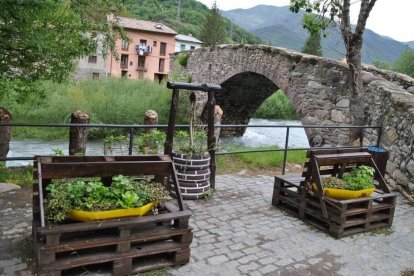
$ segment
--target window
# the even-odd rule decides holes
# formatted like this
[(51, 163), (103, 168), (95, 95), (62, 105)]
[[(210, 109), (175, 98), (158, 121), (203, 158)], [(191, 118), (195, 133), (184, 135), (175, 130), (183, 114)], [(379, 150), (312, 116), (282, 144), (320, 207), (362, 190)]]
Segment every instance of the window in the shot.
[(145, 44), (146, 45), (147, 44), (147, 40), (141, 39), (140, 42), (140, 44)]
[(138, 69), (145, 69), (145, 56), (138, 56)]
[(127, 71), (121, 71), (121, 77), (127, 77)]
[(190, 46), (190, 50), (195, 50), (195, 46)]
[(166, 48), (167, 44), (163, 42), (161, 42), (160, 45), (160, 56), (165, 56), (166, 54)]
[(127, 69), (128, 67), (128, 55), (121, 55), (121, 65), (120, 63), (121, 69)]
[(157, 41), (153, 41), (153, 47), (157, 47)]
[(185, 44), (180, 44), (180, 51), (184, 51), (185, 49)]
[(91, 63), (96, 64), (97, 62), (97, 56), (93, 55), (91, 56), (89, 56), (88, 59), (88, 63)]
[(159, 62), (159, 72), (164, 72), (165, 63), (165, 59), (160, 59)]
[(93, 72), (92, 75), (92, 79), (94, 80), (99, 79), (99, 73)]
[(122, 40), (121, 44), (121, 48), (122, 50), (126, 50), (127, 51), (129, 47), (129, 42), (126, 40)]

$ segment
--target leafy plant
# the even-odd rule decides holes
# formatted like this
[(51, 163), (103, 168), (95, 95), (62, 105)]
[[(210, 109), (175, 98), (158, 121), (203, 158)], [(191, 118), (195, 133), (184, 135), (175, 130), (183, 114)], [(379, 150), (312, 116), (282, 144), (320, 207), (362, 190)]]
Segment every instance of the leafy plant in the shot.
[(177, 131), (175, 134), (175, 139), (174, 150), (177, 152), (187, 154), (191, 157), (192, 156), (200, 156), (204, 157), (208, 151), (208, 147), (206, 141), (207, 135), (205, 131), (201, 130), (198, 130), (193, 133), (193, 143), (190, 143), (190, 136), (189, 132), (183, 131)]
[(374, 188), (373, 179), (373, 178), (375, 171), (372, 167), (366, 166), (361, 166), (354, 169), (349, 173), (344, 176), (343, 179), (347, 184), (346, 188), (349, 190), (359, 190), (363, 189)]
[(128, 146), (128, 139), (125, 135), (121, 134), (116, 136), (112, 135), (105, 137), (103, 147), (104, 155), (112, 154), (117, 150), (121, 152), (122, 155), (125, 152), (127, 152)]
[(158, 214), (158, 207), (164, 202), (170, 199), (170, 197), (162, 184), (158, 183), (147, 183), (134, 181), (124, 176), (120, 175), (113, 178), (111, 186), (106, 186), (100, 181), (92, 181), (86, 182), (80, 179), (70, 180), (55, 180), (46, 187), (47, 194), (45, 202), (45, 211), (47, 219), (52, 222), (60, 222), (67, 219), (70, 210), (99, 211), (126, 208), (130, 208), (139, 207), (152, 202), (155, 206), (152, 211)]
[(167, 135), (163, 132), (158, 130), (154, 130), (148, 133), (141, 133), (135, 141), (135, 147), (139, 153), (158, 153), (161, 148), (163, 148), (163, 144)]
[(190, 55), (188, 52), (183, 52), (185, 53), (181, 53), (178, 57), (178, 61), (181, 66), (185, 67), (187, 66), (187, 62)]
[(204, 199), (208, 200), (209, 199), (214, 195), (215, 190), (210, 188), (209, 190), (204, 192), (203, 195)]
[(64, 156), (64, 154), (63, 150), (62, 150), (59, 148), (52, 148), (52, 151), (55, 156)]
[(355, 168), (349, 173), (345, 174), (343, 178), (341, 179), (331, 176), (333, 177), (322, 178), (321, 180), (323, 188), (330, 188), (351, 190), (354, 191), (366, 189), (373, 188), (375, 187), (373, 183), (373, 178), (375, 171), (372, 167), (366, 166), (360, 166)]

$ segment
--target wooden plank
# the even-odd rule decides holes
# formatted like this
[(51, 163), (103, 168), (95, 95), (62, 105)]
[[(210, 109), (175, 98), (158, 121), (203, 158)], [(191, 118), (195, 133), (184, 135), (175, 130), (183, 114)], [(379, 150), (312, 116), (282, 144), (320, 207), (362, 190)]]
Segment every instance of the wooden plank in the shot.
[(76, 231), (83, 231), (101, 229), (119, 227), (125, 226), (134, 227), (148, 223), (155, 223), (169, 221), (176, 219), (180, 219), (184, 218), (188, 220), (191, 215), (190, 211), (180, 211), (173, 213), (169, 213), (132, 218), (125, 218), (110, 220), (85, 222), (66, 224), (63, 225), (55, 224), (48, 225), (47, 227), (41, 227), (37, 229), (38, 234), (44, 235), (48, 235), (58, 233), (68, 233)]
[(169, 174), (172, 162), (166, 161), (115, 161), (113, 162), (77, 162), (55, 163), (47, 163), (41, 164), (42, 170), (42, 178), (45, 179), (69, 178), (80, 177), (91, 177), (95, 176), (106, 177), (120, 174), (125, 175), (154, 174)]

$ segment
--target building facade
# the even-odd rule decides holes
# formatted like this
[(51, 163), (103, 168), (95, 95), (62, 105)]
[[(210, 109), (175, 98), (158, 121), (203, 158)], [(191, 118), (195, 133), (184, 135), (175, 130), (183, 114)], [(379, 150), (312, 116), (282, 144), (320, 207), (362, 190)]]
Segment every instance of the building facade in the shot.
[(175, 38), (175, 52), (178, 52), (190, 50), (194, 50), (199, 48), (202, 47), (203, 43), (203, 42), (199, 40), (192, 36), (192, 34), (187, 35), (177, 34)]
[(108, 54), (105, 60), (103, 56), (97, 54), (82, 58), (78, 62), (78, 68), (74, 78), (77, 79), (94, 79), (102, 77), (125, 77), (131, 79), (147, 79), (161, 81), (168, 77), (170, 58), (170, 54), (174, 52), (175, 48), (175, 37), (177, 33), (172, 29), (161, 23), (154, 22), (123, 17), (115, 17), (113, 13), (108, 14), (108, 20), (115, 21), (123, 27), (130, 41), (126, 41), (119, 39), (116, 44), (119, 60)]

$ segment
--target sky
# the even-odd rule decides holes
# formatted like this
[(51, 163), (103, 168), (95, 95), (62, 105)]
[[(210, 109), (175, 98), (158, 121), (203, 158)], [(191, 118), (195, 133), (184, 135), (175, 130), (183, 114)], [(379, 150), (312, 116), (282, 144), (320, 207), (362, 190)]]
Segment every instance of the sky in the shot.
[[(375, 5), (372, 10), (368, 19), (366, 27), (381, 35), (390, 37), (396, 40), (403, 42), (414, 41), (414, 0), (377, 0)], [(226, 11), (239, 8), (246, 9), (259, 5), (285, 6), (290, 4), (290, 0), (216, 0), (219, 9)], [(351, 20), (354, 25), (356, 23), (359, 9), (359, 0), (353, 0), (351, 7)], [(214, 0), (197, 0), (210, 8)]]

